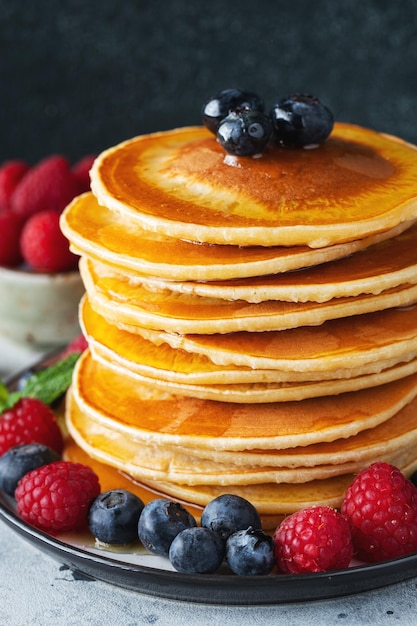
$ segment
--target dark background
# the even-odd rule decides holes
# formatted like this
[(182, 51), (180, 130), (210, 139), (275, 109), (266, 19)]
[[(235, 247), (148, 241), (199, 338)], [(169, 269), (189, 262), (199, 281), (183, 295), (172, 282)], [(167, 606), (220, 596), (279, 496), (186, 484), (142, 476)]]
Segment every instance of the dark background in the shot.
[(204, 0), (147, 1), (119, 0), (0, 0), (0, 109), (1, 113), (0, 162), (12, 158), (23, 158), (32, 163), (52, 153), (65, 154), (74, 160), (88, 153), (94, 153), (136, 134), (200, 122), (200, 107), (208, 97), (227, 87), (239, 87), (255, 90), (265, 98), (269, 108), (275, 100), (295, 92), (309, 93), (317, 96), (332, 109), (337, 119), (365, 125), (417, 143), (417, 2), (413, 0), (386, 1), (288, 0)]

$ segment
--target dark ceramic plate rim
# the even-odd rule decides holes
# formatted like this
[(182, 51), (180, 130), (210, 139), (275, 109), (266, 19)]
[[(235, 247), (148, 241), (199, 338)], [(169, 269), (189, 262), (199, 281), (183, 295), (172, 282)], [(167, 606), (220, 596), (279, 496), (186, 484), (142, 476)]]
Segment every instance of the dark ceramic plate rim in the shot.
[[(71, 569), (97, 580), (126, 589), (159, 597), (181, 601), (225, 605), (271, 605), (329, 599), (363, 592), (395, 584), (417, 576), (417, 553), (377, 564), (356, 566), (337, 571), (302, 575), (279, 575), (242, 577), (231, 574), (189, 575), (127, 562), (91, 552), (78, 546), (74, 546), (29, 525), (19, 518), (10, 504), (10, 499), (0, 491), (0, 518), (21, 537)], [(32, 369), (36, 369), (52, 362), (49, 356)], [(13, 389), (17, 376), (8, 384)]]

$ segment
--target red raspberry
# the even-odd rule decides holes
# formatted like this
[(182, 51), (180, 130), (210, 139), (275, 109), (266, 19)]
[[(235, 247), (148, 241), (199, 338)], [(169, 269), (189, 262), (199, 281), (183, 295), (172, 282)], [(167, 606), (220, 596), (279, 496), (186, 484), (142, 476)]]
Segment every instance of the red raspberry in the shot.
[(97, 155), (86, 155), (77, 162), (73, 166), (72, 170), (79, 183), (79, 193), (83, 193), (90, 190), (90, 177), (89, 173), (95, 159)]
[(20, 242), (21, 252), (26, 263), (36, 270), (42, 272), (64, 272), (76, 269), (78, 265), (78, 257), (70, 251), (68, 239), (62, 234), (59, 224), (60, 215), (55, 211), (41, 211), (28, 219), (23, 228)]
[(83, 464), (66, 461), (58, 461), (42, 466), (28, 473), (21, 478), (15, 491), (17, 510), (23, 520), (38, 528), (52, 532), (73, 530), (87, 525), (89, 508), (91, 503), (100, 493), (99, 479), (93, 470)]
[(65, 207), (78, 193), (78, 182), (71, 169), (68, 161), (64, 156), (54, 155), (41, 161), (27, 173), (17, 186), (10, 200), (13, 211), (26, 218), (40, 211), (49, 210), (62, 211)]
[(8, 210), (10, 207), (10, 199), (17, 185), (23, 177), (29, 170), (29, 166), (26, 162), (19, 160), (12, 160), (4, 163), (0, 169), (0, 210)]
[(25, 397), (20, 399), (12, 408), (5, 411), (0, 415), (0, 456), (13, 447), (20, 444), (37, 443), (41, 443), (46, 445), (61, 454), (63, 447), (63, 439), (61, 431), (55, 416), (50, 407), (38, 399), (29, 397)]
[(15, 267), (22, 263), (23, 260), (20, 248), (20, 239), (23, 223), (21, 218), (11, 212), (0, 213), (0, 266), (7, 267)]
[(368, 562), (376, 562), (406, 555), (417, 551), (417, 489), (396, 467), (384, 462), (375, 462), (358, 474), (347, 490), (341, 509), (342, 513), (350, 523), (355, 555), (358, 559)]
[(349, 526), (345, 518), (334, 509), (326, 506), (312, 506), (301, 510), (285, 518), (275, 531), (273, 538), (275, 543), (275, 556), (280, 570), (285, 573), (303, 573), (330, 571), (348, 567), (352, 556), (352, 544)]

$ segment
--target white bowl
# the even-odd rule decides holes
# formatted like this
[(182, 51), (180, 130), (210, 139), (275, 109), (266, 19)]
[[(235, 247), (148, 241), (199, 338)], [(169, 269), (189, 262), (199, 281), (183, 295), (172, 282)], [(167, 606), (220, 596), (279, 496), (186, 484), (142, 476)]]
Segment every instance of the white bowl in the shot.
[(53, 347), (66, 344), (74, 338), (80, 331), (78, 320), (78, 308), (79, 302), (84, 292), (84, 287), (78, 270), (66, 273), (48, 274), (37, 273), (18, 269), (9, 269), (0, 267), (0, 335), (15, 342), (39, 348)]

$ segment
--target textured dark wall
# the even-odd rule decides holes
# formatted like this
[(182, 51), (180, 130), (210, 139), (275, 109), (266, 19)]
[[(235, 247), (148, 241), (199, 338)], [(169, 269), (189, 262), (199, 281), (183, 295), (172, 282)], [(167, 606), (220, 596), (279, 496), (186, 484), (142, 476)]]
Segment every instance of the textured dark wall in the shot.
[(72, 160), (89, 152), (95, 152), (135, 134), (200, 122), (200, 109), (204, 100), (221, 89), (234, 86), (257, 90), (271, 106), (275, 99), (297, 91), (316, 94), (332, 109), (337, 119), (366, 125), (417, 142), (416, 100), (417, 96), (417, 1), (410, 0), (388, 3), (376, 0), (291, 0), (239, 0), (110, 1), (106, 0), (0, 0), (0, 108), (1, 112), (0, 161), (17, 156), (33, 161), (53, 152), (66, 153)]

